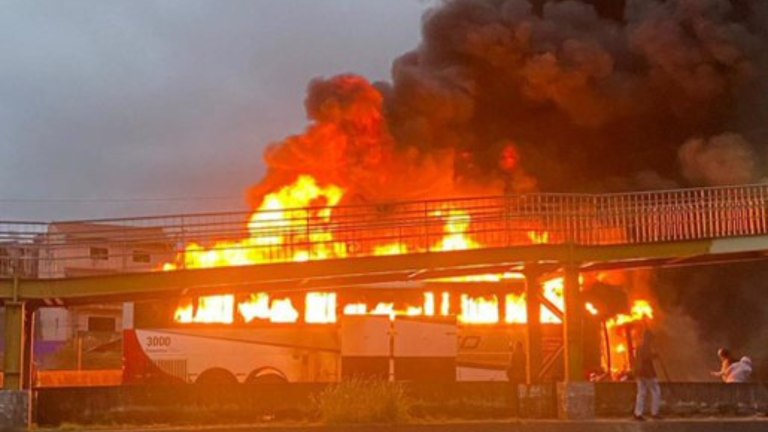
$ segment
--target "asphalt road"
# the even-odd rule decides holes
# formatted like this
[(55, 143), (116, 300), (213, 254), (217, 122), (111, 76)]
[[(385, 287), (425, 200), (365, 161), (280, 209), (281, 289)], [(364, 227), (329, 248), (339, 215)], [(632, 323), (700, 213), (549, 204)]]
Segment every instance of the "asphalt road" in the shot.
[(81, 429), (74, 427), (67, 427), (67, 431), (130, 432), (246, 432), (250, 431), (267, 432), (447, 432), (638, 432), (642, 431), (665, 432), (768, 432), (768, 418), (747, 418), (743, 419), (675, 419), (641, 422), (626, 420), (565, 421), (549, 420), (490, 422), (434, 423), (393, 425), (343, 425), (337, 426), (302, 424), (268, 424), (233, 426), (198, 426), (127, 428), (106, 429), (102, 427), (92, 429), (85, 427)]

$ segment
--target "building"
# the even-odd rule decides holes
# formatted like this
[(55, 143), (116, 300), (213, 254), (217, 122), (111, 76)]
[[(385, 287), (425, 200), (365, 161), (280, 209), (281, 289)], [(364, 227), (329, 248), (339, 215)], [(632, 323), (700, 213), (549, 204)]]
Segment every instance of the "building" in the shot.
[[(154, 271), (160, 268), (164, 262), (172, 260), (174, 246), (161, 228), (147, 227), (134, 227), (109, 224), (70, 222), (48, 224), (47, 232), (37, 235), (31, 244), (0, 244), (0, 277), (12, 277), (14, 268), (20, 268), (19, 276), (42, 278), (82, 277), (114, 273)], [(113, 304), (61, 307), (55, 303), (37, 310), (35, 324), (36, 355), (38, 365), (58, 368), (81, 367), (83, 352), (121, 337), (122, 323), (122, 304)], [(45, 359), (55, 357), (64, 351), (75, 349), (76, 354), (66, 356), (78, 359), (71, 364), (59, 361), (53, 366)]]
[(63, 222), (50, 224), (41, 249), (40, 264), (40, 278), (77, 277), (115, 273), (156, 271), (164, 262), (173, 261), (173, 245), (165, 234), (162, 228), (152, 227), (137, 227), (92, 223)]
[(39, 248), (38, 244), (30, 242), (12, 241), (0, 243), (0, 278), (11, 278), (15, 275), (22, 278), (34, 278), (38, 276), (39, 254)]

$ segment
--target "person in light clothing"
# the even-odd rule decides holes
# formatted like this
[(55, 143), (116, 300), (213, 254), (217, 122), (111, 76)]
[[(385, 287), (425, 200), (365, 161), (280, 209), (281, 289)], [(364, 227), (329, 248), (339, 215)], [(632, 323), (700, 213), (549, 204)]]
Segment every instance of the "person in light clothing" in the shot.
[(647, 394), (650, 392), (651, 400), (651, 408), (650, 413), (653, 418), (659, 418), (660, 414), (661, 392), (656, 371), (653, 362), (655, 356), (652, 345), (653, 335), (648, 329), (644, 332), (642, 345), (638, 349), (636, 353), (635, 366), (635, 376), (637, 384), (637, 395), (634, 413), (634, 418), (639, 421), (645, 420), (645, 407)]
[(750, 358), (745, 356), (741, 358), (741, 360), (732, 364), (728, 369), (725, 381), (727, 383), (745, 383), (750, 381), (752, 372), (752, 363)]

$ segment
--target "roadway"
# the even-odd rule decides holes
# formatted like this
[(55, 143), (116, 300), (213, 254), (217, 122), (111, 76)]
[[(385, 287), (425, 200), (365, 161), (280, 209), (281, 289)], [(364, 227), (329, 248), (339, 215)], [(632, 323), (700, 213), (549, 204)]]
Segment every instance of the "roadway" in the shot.
[(727, 419), (713, 418), (675, 419), (641, 422), (628, 419), (619, 419), (580, 421), (540, 420), (526, 420), (487, 422), (483, 421), (469, 422), (433, 422), (417, 424), (377, 425), (322, 425), (301, 423), (263, 424), (236, 426), (186, 426), (172, 427), (162, 426), (138, 428), (128, 426), (112, 429), (103, 426), (90, 428), (83, 426), (67, 425), (67, 431), (80, 431), (97, 430), (101, 432), (281, 432), (639, 432), (643, 431), (662, 432), (765, 432), (768, 428), (768, 418), (764, 417)]

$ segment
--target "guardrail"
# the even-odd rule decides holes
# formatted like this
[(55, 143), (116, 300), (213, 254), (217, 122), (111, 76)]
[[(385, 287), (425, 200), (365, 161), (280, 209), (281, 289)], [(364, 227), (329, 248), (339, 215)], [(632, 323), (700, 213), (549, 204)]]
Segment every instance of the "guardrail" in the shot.
[(202, 267), (326, 259), (521, 246), (542, 243), (592, 246), (687, 241), (768, 234), (768, 185), (743, 186), (597, 195), (575, 194), (532, 194), (365, 205), (305, 208), (253, 213), (218, 213), (43, 223), (0, 222), (0, 277), (17, 274), (23, 277), (55, 278), (114, 272), (156, 271), (171, 263), (173, 268)]

